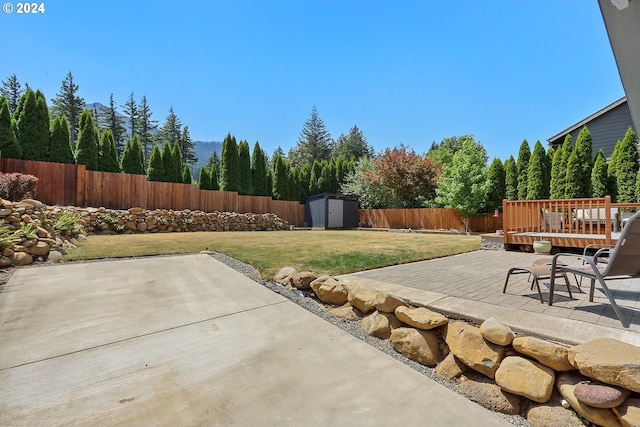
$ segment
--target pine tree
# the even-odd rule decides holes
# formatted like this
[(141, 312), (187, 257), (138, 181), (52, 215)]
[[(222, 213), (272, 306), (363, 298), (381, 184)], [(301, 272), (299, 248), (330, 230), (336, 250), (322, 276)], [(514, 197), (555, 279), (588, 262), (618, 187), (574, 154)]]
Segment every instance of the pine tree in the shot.
[(212, 187), (211, 174), (208, 168), (204, 167), (200, 168), (200, 173), (197, 184), (197, 188), (201, 190), (210, 190), (214, 189)]
[(158, 131), (155, 138), (159, 141), (168, 142), (172, 145), (181, 139), (181, 135), (182, 125), (179, 119), (174, 112), (172, 107), (171, 107), (168, 115), (162, 127)]
[(219, 182), (220, 176), (219, 177), (220, 169), (220, 159), (217, 152), (214, 150), (208, 160), (206, 166), (210, 168), (211, 171), (213, 171), (216, 181)]
[(373, 147), (369, 145), (361, 130), (355, 125), (354, 125), (346, 136), (342, 134), (338, 137), (333, 155), (334, 157), (346, 159), (359, 159), (365, 157), (373, 158), (374, 154), (374, 150)]
[(228, 133), (223, 142), (220, 177), (219, 185), (222, 191), (238, 191), (238, 150), (235, 138)]
[(41, 96), (38, 96), (29, 88), (23, 96), (25, 100), (20, 115), (17, 120), (18, 136), (19, 143), (22, 149), (22, 155), (24, 159), (42, 161), (46, 160), (48, 156), (49, 146), (49, 126), (48, 111), (46, 105)]
[(157, 121), (151, 119), (152, 113), (147, 102), (146, 96), (143, 96), (137, 109), (138, 113), (137, 127), (136, 131), (139, 136), (143, 151), (145, 161), (145, 165), (148, 163), (154, 143), (154, 137), (153, 133), (157, 128)]
[(13, 114), (17, 107), (19, 99), (21, 98), (25, 91), (21, 89), (21, 85), (18, 80), (15, 73), (8, 77), (6, 81), (2, 81), (2, 88), (0, 88), (0, 94), (7, 100), (9, 109), (12, 114)]
[(494, 210), (502, 206), (502, 202), (506, 197), (506, 176), (505, 169), (501, 160), (495, 157), (490, 166), (487, 179), (488, 179), (487, 210), (490, 211)]
[(560, 188), (564, 180), (562, 176), (566, 176), (566, 168), (561, 170), (563, 151), (562, 146), (560, 146), (554, 153), (552, 161), (551, 175), (550, 188), (550, 199), (560, 199), (564, 197), (564, 188)]
[(126, 102), (123, 106), (123, 111), (126, 117), (126, 122), (129, 128), (130, 136), (133, 140), (139, 125), (139, 117), (140, 115), (137, 104), (134, 97), (134, 93), (132, 92)]
[(635, 193), (636, 185), (635, 180), (638, 173), (639, 166), (638, 143), (635, 132), (629, 127), (620, 145), (618, 156), (616, 160), (617, 164), (616, 166), (617, 198), (617, 203), (631, 203), (635, 202)]
[(579, 178), (580, 186), (579, 195), (576, 197), (591, 197), (591, 190), (590, 186), (591, 182), (591, 176), (593, 165), (593, 159), (592, 140), (591, 135), (586, 126), (584, 126), (577, 137), (575, 148), (578, 157), (578, 161), (580, 166), (579, 171)]
[(526, 200), (528, 193), (528, 174), (529, 162), (531, 154), (530, 148), (528, 143), (526, 139), (525, 139), (520, 146), (517, 164), (518, 175), (517, 180), (517, 194), (518, 200)]
[(266, 157), (257, 140), (252, 153), (251, 170), (251, 176), (253, 192), (253, 195), (260, 196), (268, 196), (267, 181), (267, 170)]
[(50, 140), (50, 145), (49, 161), (52, 162), (71, 164), (75, 163), (74, 155), (71, 149), (69, 127), (64, 117), (59, 117), (54, 119), (51, 125)]
[(182, 183), (188, 184), (192, 184), (193, 180), (190, 167), (188, 164), (184, 164), (183, 170), (182, 173)]
[(100, 171), (116, 173), (120, 172), (120, 168), (115, 140), (110, 129), (106, 129), (102, 132), (100, 145), (101, 147), (101, 160)]
[(79, 131), (79, 120), (85, 107), (85, 103), (84, 99), (76, 95), (80, 87), (74, 81), (72, 73), (69, 71), (62, 83), (60, 91), (52, 101), (52, 112), (54, 117), (65, 117), (70, 128), (71, 142), (72, 149), (75, 149)]
[(297, 145), (291, 152), (289, 156), (294, 165), (312, 164), (316, 160), (320, 161), (325, 160), (329, 160), (332, 152), (334, 143), (323, 121), (319, 117), (316, 109), (314, 105), (309, 119), (305, 123), (298, 140)]
[(80, 165), (81, 164), (86, 166), (87, 170), (99, 170), (98, 159), (98, 147), (96, 143), (97, 139), (95, 132), (96, 131), (90, 110), (84, 110), (80, 116), (78, 140), (75, 153), (76, 163)]
[(180, 147), (182, 155), (181, 162), (193, 165), (198, 162), (198, 158), (195, 152), (195, 144), (190, 135), (189, 131), (188, 126), (185, 126), (182, 131), (180, 138)]
[(3, 96), (0, 100), (0, 157), (9, 158), (20, 159), (22, 155), (22, 150), (14, 132), (8, 102)]
[(238, 193), (241, 195), (251, 195), (252, 193), (251, 166), (250, 151), (249, 145), (247, 141), (241, 141), (238, 146)]
[(548, 165), (547, 160), (548, 158), (545, 150), (540, 141), (537, 141), (530, 159), (527, 175), (528, 179), (527, 188), (527, 200), (536, 200), (547, 199), (549, 196)]
[(608, 175), (606, 159), (602, 150), (598, 150), (592, 171), (591, 180), (592, 197), (596, 198), (600, 198), (605, 197), (608, 193)]
[(115, 143), (118, 155), (121, 155), (124, 149), (124, 141), (126, 130), (123, 125), (124, 122), (122, 117), (118, 114), (113, 97), (111, 93), (108, 107), (101, 107), (101, 113), (103, 120), (103, 126), (110, 130)]
[(154, 144), (149, 161), (147, 172), (147, 179), (150, 181), (166, 181), (165, 177), (164, 168), (164, 164), (162, 155), (158, 146), (158, 144)]
[(507, 200), (513, 201), (514, 200), (518, 200), (517, 184), (518, 180), (518, 174), (516, 162), (512, 155), (510, 158), (506, 160), (504, 165), (505, 173), (505, 185), (506, 187), (505, 192)]
[(136, 134), (134, 135), (133, 140), (128, 139), (121, 159), (121, 169), (123, 173), (136, 174), (145, 175), (144, 167), (142, 159), (143, 155), (141, 146)]

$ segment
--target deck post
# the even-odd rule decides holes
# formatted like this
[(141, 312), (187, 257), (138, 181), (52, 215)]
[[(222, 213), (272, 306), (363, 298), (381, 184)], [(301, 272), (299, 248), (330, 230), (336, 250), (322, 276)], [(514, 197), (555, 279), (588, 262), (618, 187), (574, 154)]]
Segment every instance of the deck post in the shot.
[(608, 194), (604, 199), (605, 209), (605, 242), (608, 246), (612, 244), (611, 234), (612, 232), (611, 221), (611, 198)]
[(507, 209), (508, 204), (506, 199), (503, 199), (502, 203), (503, 223), (503, 244), (506, 248), (506, 246), (509, 242), (508, 241), (508, 235), (509, 225)]

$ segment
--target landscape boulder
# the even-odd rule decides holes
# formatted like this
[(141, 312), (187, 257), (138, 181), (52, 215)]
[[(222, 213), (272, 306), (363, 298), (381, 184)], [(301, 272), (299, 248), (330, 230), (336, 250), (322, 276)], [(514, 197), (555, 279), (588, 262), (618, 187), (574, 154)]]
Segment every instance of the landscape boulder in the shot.
[(428, 330), (448, 324), (448, 319), (446, 317), (439, 313), (434, 312), (423, 307), (415, 308), (411, 308), (404, 306), (400, 306), (396, 308), (395, 313), (396, 317), (402, 322), (410, 326), (424, 330)]
[(504, 358), (501, 363), (495, 374), (495, 383), (505, 391), (522, 396), (539, 403), (546, 403), (551, 397), (555, 381), (555, 372), (550, 368), (538, 362), (518, 356), (511, 356)]
[(386, 313), (382, 313), (376, 310), (371, 314), (363, 319), (361, 322), (361, 328), (370, 335), (383, 339), (389, 339), (392, 329), (400, 327), (400, 323), (393, 314)]
[(453, 354), (454, 353), (449, 353), (436, 367), (434, 372), (437, 377), (444, 380), (450, 381), (461, 376), (465, 372), (468, 370), (468, 367), (458, 360)]
[(602, 384), (584, 383), (579, 383), (574, 390), (574, 394), (577, 399), (584, 404), (598, 408), (613, 408), (622, 404), (630, 395), (630, 391), (619, 387), (611, 386)]
[(379, 292), (376, 297), (375, 304), (376, 309), (380, 312), (391, 313), (395, 313), (396, 308), (407, 305), (407, 302), (403, 299), (390, 294), (385, 292)]
[(439, 357), (439, 349), (436, 335), (431, 331), (420, 330), (413, 328), (398, 328), (391, 331), (390, 342), (394, 349), (409, 359), (427, 366), (435, 366)]
[(348, 302), (348, 293), (345, 287), (345, 283), (328, 276), (323, 276), (310, 283), (311, 288), (317, 296), (319, 300), (325, 303), (343, 306)]
[(584, 381), (588, 381), (588, 379), (574, 371), (564, 372), (559, 374), (556, 380), (556, 387), (562, 396), (579, 415), (591, 422), (603, 427), (623, 427), (620, 421), (611, 409), (597, 408), (581, 403), (576, 397), (574, 391), (577, 385)]
[(613, 407), (613, 411), (620, 420), (624, 427), (640, 427), (640, 398), (636, 397), (633, 397), (626, 400), (620, 405), (614, 408)]
[(355, 286), (350, 286), (348, 292), (348, 300), (349, 304), (350, 304), (366, 314), (375, 310), (375, 303), (378, 292), (370, 287), (361, 285)]
[(488, 378), (478, 373), (472, 372), (458, 383), (461, 393), (478, 404), (490, 410), (501, 413), (511, 415), (519, 414), (520, 412), (523, 399), (519, 396), (511, 393), (506, 392)]
[(463, 322), (457, 322), (446, 325), (445, 340), (451, 352), (463, 363), (467, 366), (493, 379), (503, 357), (505, 351), (504, 347), (492, 343), (485, 340), (481, 334), (479, 329)]
[(275, 282), (280, 283), (284, 285), (288, 285), (291, 277), (296, 271), (295, 268), (291, 267), (284, 267), (275, 274), (274, 279)]
[(510, 345), (515, 336), (514, 332), (506, 325), (505, 325), (494, 318), (490, 318), (485, 320), (480, 327), (480, 332), (485, 339), (495, 344), (503, 346)]
[(306, 271), (304, 272), (296, 272), (291, 276), (290, 283), (294, 288), (304, 290), (311, 288), (310, 283), (317, 279), (317, 276), (311, 272)]
[(518, 337), (513, 340), (512, 345), (515, 350), (521, 354), (535, 359), (542, 364), (560, 372), (575, 370), (574, 366), (570, 364), (568, 358), (569, 348), (564, 346), (540, 339), (532, 337)]

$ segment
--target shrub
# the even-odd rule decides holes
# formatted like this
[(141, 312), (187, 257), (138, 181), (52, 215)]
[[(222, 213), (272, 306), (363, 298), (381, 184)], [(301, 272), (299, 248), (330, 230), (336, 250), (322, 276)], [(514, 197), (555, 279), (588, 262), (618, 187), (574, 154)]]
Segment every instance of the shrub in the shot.
[(39, 179), (33, 175), (17, 173), (0, 173), (0, 197), (12, 201), (19, 201), (28, 198), (35, 198), (37, 191), (37, 187)]

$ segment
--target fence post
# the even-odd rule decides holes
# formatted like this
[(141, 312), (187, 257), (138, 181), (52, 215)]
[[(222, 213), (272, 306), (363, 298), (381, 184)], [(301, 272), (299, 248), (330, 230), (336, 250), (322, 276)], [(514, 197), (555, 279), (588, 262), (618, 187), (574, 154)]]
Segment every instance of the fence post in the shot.
[(604, 197), (605, 209), (605, 242), (608, 246), (612, 244), (611, 234), (612, 230), (611, 223), (611, 199), (609, 195)]
[(86, 166), (81, 164), (76, 166), (77, 168), (76, 191), (75, 201), (76, 200), (75, 206), (79, 206), (81, 207), (85, 206), (86, 177)]

